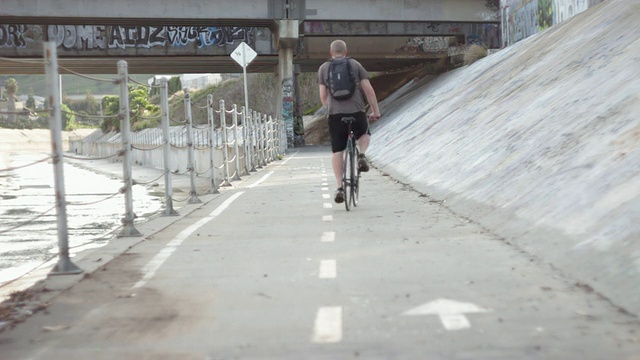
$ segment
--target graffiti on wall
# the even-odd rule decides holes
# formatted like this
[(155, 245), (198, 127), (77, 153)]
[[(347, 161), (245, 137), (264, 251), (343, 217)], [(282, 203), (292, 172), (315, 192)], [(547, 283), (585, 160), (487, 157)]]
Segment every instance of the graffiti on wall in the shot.
[(589, 0), (553, 0), (553, 6), (552, 15), (554, 24), (557, 24), (578, 14), (588, 9), (590, 5)]
[(525, 3), (510, 14), (508, 26), (509, 28), (509, 33), (513, 40), (513, 42), (517, 42), (538, 32), (538, 21), (537, 17), (538, 5), (538, 0), (533, 1), (531, 0)]
[(501, 0), (503, 37), (504, 46), (512, 44), (545, 29), (562, 22), (586, 10), (590, 7), (599, 4), (605, 0)]
[(500, 30), (499, 26), (492, 24), (477, 24), (469, 26), (470, 33), (466, 34), (462, 33), (458, 36), (430, 36), (412, 37), (407, 40), (407, 42), (400, 47), (395, 49), (395, 53), (447, 53), (451, 55), (461, 54), (467, 46), (474, 45), (479, 45), (489, 49), (500, 49)]
[(55, 41), (59, 48), (67, 50), (93, 50), (139, 48), (150, 49), (156, 47), (183, 47), (194, 43), (197, 48), (220, 47), (241, 41), (252, 43), (255, 28), (245, 27), (206, 27), (184, 26), (116, 26), (94, 25), (59, 25), (41, 26), (19, 25), (0, 25), (0, 47), (7, 48), (26, 48), (30, 42), (41, 40)]
[(24, 37), (28, 30), (26, 25), (0, 25), (0, 48), (21, 48), (27, 46), (27, 39)]
[(282, 117), (285, 123), (288, 142), (290, 147), (294, 147), (294, 114), (293, 109), (294, 99), (293, 94), (294, 96), (293, 79), (291, 78), (286, 78), (282, 80)]
[(395, 50), (396, 53), (418, 53), (441, 52), (446, 52), (450, 46), (457, 45), (456, 37), (434, 36), (436, 37), (415, 37), (408, 39), (406, 43), (401, 47)]

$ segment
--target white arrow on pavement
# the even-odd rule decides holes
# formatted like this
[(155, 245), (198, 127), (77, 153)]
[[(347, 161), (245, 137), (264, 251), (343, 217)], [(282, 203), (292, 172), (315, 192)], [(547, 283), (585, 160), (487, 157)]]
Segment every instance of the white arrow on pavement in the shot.
[(482, 308), (472, 303), (467, 303), (446, 299), (438, 299), (404, 312), (403, 315), (408, 315), (412, 316), (419, 315), (438, 315), (445, 329), (450, 331), (455, 330), (459, 330), (472, 327), (464, 314), (467, 313), (486, 313), (492, 311), (489, 309)]

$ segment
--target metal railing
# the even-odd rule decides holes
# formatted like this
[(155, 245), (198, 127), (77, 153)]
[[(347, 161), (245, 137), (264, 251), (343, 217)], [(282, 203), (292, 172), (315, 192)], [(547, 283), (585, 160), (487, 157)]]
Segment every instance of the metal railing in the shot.
[[(213, 95), (207, 95), (207, 113), (206, 126), (195, 125), (192, 116), (192, 99), (188, 89), (184, 89), (185, 121), (173, 121), (170, 117), (168, 83), (166, 79), (162, 79), (159, 86), (161, 95), (160, 104), (161, 114), (157, 117), (134, 115), (135, 118), (160, 119), (160, 127), (131, 132), (130, 126), (132, 114), (129, 108), (129, 79), (127, 62), (123, 60), (118, 61), (118, 77), (113, 79), (99, 79), (73, 73), (97, 81), (105, 81), (120, 85), (120, 106), (118, 116), (122, 131), (104, 134), (99, 131), (83, 139), (69, 139), (70, 147), (76, 155), (63, 154), (61, 136), (61, 124), (60, 93), (56, 47), (55, 43), (45, 43), (45, 64), (50, 94), (49, 122), (51, 126), (52, 154), (24, 167), (47, 161), (53, 161), (56, 205), (48, 210), (7, 229), (0, 228), (0, 234), (12, 231), (32, 222), (56, 209), (58, 237), (58, 262), (50, 274), (74, 274), (83, 271), (70, 261), (69, 251), (66, 206), (88, 206), (123, 194), (125, 212), (121, 221), (122, 227), (117, 237), (141, 236), (134, 223), (135, 218), (132, 185), (148, 185), (164, 178), (165, 189), (163, 216), (179, 215), (173, 206), (174, 202), (200, 203), (198, 196), (205, 194), (219, 194), (219, 186), (231, 186), (232, 182), (281, 157), (286, 149), (286, 134), (281, 121), (244, 107), (240, 109), (234, 104), (228, 110), (223, 100), (219, 101), (219, 109), (214, 108)], [(88, 202), (66, 202), (63, 169), (63, 158), (81, 160), (111, 159), (122, 162), (122, 187), (112, 194), (106, 194), (106, 198)], [(188, 174), (190, 179), (189, 198), (174, 199), (172, 182), (175, 174)], [(140, 165), (162, 169), (161, 175), (155, 179), (143, 182), (134, 180), (132, 166), (134, 162)], [(196, 177), (208, 175), (208, 190), (202, 194), (197, 193)], [(13, 168), (0, 169), (0, 173), (17, 169)], [(116, 116), (94, 116), (102, 119)], [(154, 159), (162, 159), (162, 164), (157, 163)], [(180, 125), (171, 126), (172, 122)]]

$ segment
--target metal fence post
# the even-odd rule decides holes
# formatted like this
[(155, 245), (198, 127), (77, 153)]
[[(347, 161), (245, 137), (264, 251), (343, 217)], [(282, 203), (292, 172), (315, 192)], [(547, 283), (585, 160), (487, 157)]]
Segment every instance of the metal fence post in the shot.
[(261, 154), (260, 127), (260, 113), (253, 111), (253, 117), (252, 117), (254, 128), (255, 148), (256, 168), (262, 168), (262, 163), (260, 159)]
[(209, 134), (210, 142), (209, 140), (210, 160), (210, 168), (211, 166), (210, 180), (211, 186), (209, 190), (209, 194), (220, 194), (216, 182), (216, 173), (217, 169), (215, 165), (215, 139), (214, 113), (213, 102), (213, 95), (209, 94), (207, 97), (207, 112), (209, 127)]
[(267, 165), (267, 147), (266, 126), (267, 114), (262, 114), (260, 118), (260, 124), (261, 140), (262, 148), (261, 153), (262, 161), (262, 165), (266, 167)]
[(248, 129), (247, 140), (249, 143), (250, 167), (251, 165), (250, 171), (253, 172), (257, 171), (255, 164), (256, 164), (254, 156), (255, 156), (255, 140), (254, 125), (253, 120), (254, 118), (252, 109), (246, 109), (247, 113), (246, 124), (248, 125)]
[(244, 171), (243, 175), (250, 175), (250, 155), (248, 139), (248, 128), (247, 119), (250, 118), (246, 115), (247, 110), (243, 105), (242, 110), (242, 114), (241, 118), (243, 130), (242, 134), (243, 142), (244, 164)]
[(68, 229), (66, 209), (66, 198), (64, 182), (62, 142), (61, 134), (62, 128), (62, 121), (60, 105), (60, 92), (56, 44), (55, 42), (44, 42), (45, 62), (45, 68), (49, 93), (50, 120), (52, 152), (54, 171), (55, 196), (57, 219), (58, 245), (59, 250), (58, 261), (50, 273), (51, 275), (76, 274), (83, 272), (80, 268), (71, 262), (69, 253), (68, 234)]
[(228, 156), (228, 138), (226, 122), (226, 110), (224, 100), (220, 100), (219, 105), (220, 103), (220, 123), (223, 142), (223, 150), (222, 148), (223, 155), (223, 159), (224, 179), (222, 185), (225, 186), (231, 186), (229, 179)]
[(270, 161), (272, 161), (276, 160), (276, 158), (274, 148), (275, 141), (274, 139), (274, 135), (273, 120), (272, 116), (268, 116), (268, 123), (267, 129), (268, 133), (269, 145), (269, 155)]
[(121, 59), (118, 63), (118, 70), (120, 86), (120, 98), (119, 102), (120, 108), (119, 116), (121, 123), (121, 136), (124, 154), (123, 155), (123, 174), (125, 202), (125, 214), (122, 220), (123, 228), (118, 237), (139, 236), (143, 236), (134, 226), (134, 220), (136, 216), (133, 210), (133, 203), (132, 188), (133, 184), (131, 164), (131, 148), (130, 113), (128, 79), (128, 63)]
[(170, 169), (170, 153), (169, 126), (170, 121), (169, 116), (168, 87), (168, 80), (165, 78), (161, 78), (160, 82), (161, 108), (162, 115), (163, 147), (165, 187), (165, 208), (163, 212), (163, 216), (173, 216), (178, 215), (178, 212), (173, 209), (173, 199), (172, 176)]
[(235, 167), (235, 174), (232, 180), (241, 180), (240, 173), (239, 151), (238, 144), (238, 112), (236, 103), (235, 105), (234, 103), (232, 117), (234, 125), (233, 124), (234, 130), (234, 151), (235, 159), (234, 163)]
[(195, 174), (194, 147), (193, 134), (191, 101), (190, 96), (189, 89), (185, 87), (184, 90), (184, 98), (185, 116), (187, 124), (187, 138), (188, 162), (187, 166), (190, 173), (190, 197), (188, 201), (189, 204), (201, 203), (202, 201), (198, 198), (196, 186), (195, 181)]

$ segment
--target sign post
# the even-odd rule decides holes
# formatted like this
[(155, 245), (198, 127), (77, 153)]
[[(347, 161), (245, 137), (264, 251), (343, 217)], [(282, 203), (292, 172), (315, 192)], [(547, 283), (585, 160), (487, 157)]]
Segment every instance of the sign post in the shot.
[(230, 56), (243, 68), (244, 87), (245, 107), (245, 117), (246, 119), (249, 110), (248, 101), (248, 95), (247, 82), (246, 69), (249, 64), (254, 60), (257, 54), (251, 47), (244, 42), (242, 42), (232, 53)]

